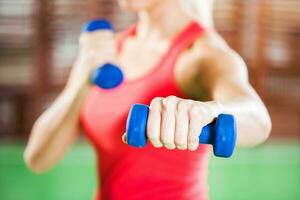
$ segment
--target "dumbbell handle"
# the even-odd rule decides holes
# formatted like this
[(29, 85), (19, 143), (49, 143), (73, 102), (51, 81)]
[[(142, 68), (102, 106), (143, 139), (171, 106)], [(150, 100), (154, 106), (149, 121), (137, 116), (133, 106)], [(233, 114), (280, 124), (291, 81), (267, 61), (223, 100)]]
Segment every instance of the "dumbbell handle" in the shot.
[(199, 136), (199, 143), (202, 144), (212, 144), (212, 137), (214, 133), (215, 135), (215, 127), (216, 123), (215, 122), (216, 120), (213, 121), (213, 122), (207, 125), (202, 128), (201, 133)]

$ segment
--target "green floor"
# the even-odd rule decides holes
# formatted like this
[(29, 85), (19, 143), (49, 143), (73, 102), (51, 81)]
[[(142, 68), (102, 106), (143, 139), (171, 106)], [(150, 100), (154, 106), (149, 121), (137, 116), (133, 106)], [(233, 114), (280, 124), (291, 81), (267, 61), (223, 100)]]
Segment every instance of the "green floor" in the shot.
[[(252, 149), (239, 149), (231, 160), (212, 158), (209, 180), (210, 186), (210, 195), (212, 200), (300, 200), (300, 144), (268, 144)], [(85, 144), (79, 144), (74, 146), (65, 158), (56, 168), (45, 174), (38, 176), (31, 173), (24, 165), (22, 159), (23, 145), (0, 145), (0, 200), (88, 200), (92, 198), (96, 183), (95, 176), (95, 162), (93, 153), (89, 146)]]

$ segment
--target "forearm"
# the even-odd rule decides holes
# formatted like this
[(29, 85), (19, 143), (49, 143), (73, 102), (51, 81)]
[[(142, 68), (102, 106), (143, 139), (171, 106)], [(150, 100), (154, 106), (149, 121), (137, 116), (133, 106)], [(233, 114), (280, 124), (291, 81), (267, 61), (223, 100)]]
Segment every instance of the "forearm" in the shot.
[(205, 63), (205, 68), (204, 73), (206, 76), (205, 82), (212, 99), (220, 104), (221, 106), (220, 112), (228, 113), (234, 115), (236, 119), (238, 132), (237, 139), (237, 144), (243, 146), (250, 146), (259, 144), (265, 141), (269, 136), (271, 129), (271, 121), (267, 110), (264, 104), (249, 82), (247, 67), (242, 58), (235, 52), (228, 47), (221, 47), (217, 45), (206, 51), (210, 53)]
[(271, 121), (268, 113), (265, 107), (261, 101), (258, 97), (246, 96), (240, 96), (238, 97), (234, 97), (229, 100), (216, 100), (219, 105), (218, 109), (218, 113), (226, 113), (234, 115), (236, 120), (237, 128), (237, 144), (240, 146), (251, 146), (259, 144), (265, 141), (268, 137), (270, 133), (271, 129)]
[(75, 92), (66, 89), (48, 109), (39, 118), (34, 125), (28, 144), (25, 151), (25, 159), (28, 165), (35, 171), (43, 171), (47, 168), (51, 166), (60, 158), (63, 153), (67, 148), (74, 140), (78, 136), (79, 128), (79, 119), (80, 109), (83, 99), (84, 95), (84, 91), (75, 93)]
[[(74, 142), (78, 135), (78, 126), (68, 126), (62, 130), (58, 130), (55, 135), (49, 135), (48, 137), (44, 137), (40, 135), (36, 135), (36, 137), (31, 138), (28, 144), (24, 153), (24, 158), (27, 165), (33, 172), (40, 173), (46, 171), (59, 161), (72, 143)], [(73, 134), (64, 134), (67, 132), (73, 132)], [(38, 138), (39, 136), (44, 138)]]

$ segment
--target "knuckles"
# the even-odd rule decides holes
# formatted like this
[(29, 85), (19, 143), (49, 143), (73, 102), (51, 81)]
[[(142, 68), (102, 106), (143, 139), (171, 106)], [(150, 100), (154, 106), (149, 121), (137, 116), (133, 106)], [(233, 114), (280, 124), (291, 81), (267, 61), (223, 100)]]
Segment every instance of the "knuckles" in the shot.
[(196, 117), (200, 115), (204, 112), (204, 109), (198, 106), (192, 106), (189, 111), (190, 112), (188, 112), (190, 117)]
[(112, 33), (105, 31), (98, 31), (96, 32), (90, 32), (81, 34), (79, 38), (79, 42), (80, 54), (81, 54), (85, 57), (90, 58), (109, 57), (110, 59), (114, 57), (115, 55), (116, 48), (114, 36)]
[(162, 101), (162, 107), (164, 111), (168, 111), (172, 110), (175, 111), (176, 105), (179, 100), (180, 99), (174, 96), (170, 96), (165, 98)]
[(153, 110), (160, 110), (160, 109), (162, 102), (163, 98), (159, 97), (154, 98), (151, 102), (150, 105), (151, 112)]
[(182, 141), (179, 142), (175, 141), (175, 145), (177, 149), (182, 150), (187, 150), (187, 143), (181, 142)]
[(186, 111), (184, 112), (188, 111), (188, 110), (190, 106), (187, 102), (183, 101), (179, 101), (177, 105), (177, 112)]
[(174, 96), (170, 96), (165, 98), (164, 97), (163, 102), (164, 104), (168, 105), (176, 103), (179, 99), (179, 98)]
[[(195, 151), (199, 144), (198, 134), (202, 128), (202, 124), (210, 121), (212, 114), (206, 103), (199, 102), (191, 100), (182, 99), (174, 96), (170, 96), (165, 98), (157, 97), (153, 99), (150, 105), (150, 112), (154, 113), (159, 112), (161, 118), (160, 120), (158, 120), (154, 123), (159, 123), (160, 128), (160, 133), (155, 137), (150, 135), (149, 139), (154, 147), (161, 147), (161, 145), (168, 149), (172, 149), (185, 150)], [(188, 129), (180, 127), (182, 122), (178, 121), (179, 117), (184, 117), (188, 119), (187, 121), (188, 125), (184, 124)], [(168, 121), (162, 120), (161, 119), (164, 118), (164, 115), (171, 117), (176, 117)], [(174, 131), (166, 131), (166, 130), (174, 129)], [(183, 130), (187, 133), (178, 132)], [(195, 124), (198, 120), (200, 123)], [(176, 122), (174, 128), (174, 121)], [(195, 131), (199, 129), (199, 132)]]

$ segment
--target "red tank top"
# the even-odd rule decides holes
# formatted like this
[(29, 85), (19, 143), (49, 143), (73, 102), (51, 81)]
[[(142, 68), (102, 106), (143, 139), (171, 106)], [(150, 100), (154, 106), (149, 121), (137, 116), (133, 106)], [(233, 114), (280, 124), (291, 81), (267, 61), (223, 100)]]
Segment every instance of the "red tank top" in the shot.
[[(200, 37), (204, 30), (198, 23), (192, 22), (182, 31), (175, 37), (169, 49), (150, 73), (135, 80), (126, 80), (119, 86), (111, 90), (105, 90), (95, 86), (92, 87), (84, 102), (81, 113), (81, 121), (87, 136), (96, 149), (98, 161), (99, 185), (97, 200), (123, 200), (127, 199), (132, 200), (154, 200), (168, 199), (185, 200), (200, 200), (207, 199), (207, 189), (206, 185), (208, 158), (208, 153), (207, 146), (201, 145), (195, 153), (190, 151), (168, 150), (163, 148), (155, 149), (150, 143), (143, 149), (131, 147), (122, 143), (121, 136), (125, 132), (126, 120), (129, 110), (132, 104), (137, 103), (149, 104), (154, 97), (166, 97), (172, 95), (184, 97), (176, 85), (174, 75), (174, 67), (177, 59), (182, 52), (192, 45), (195, 40)], [(122, 38), (119, 43), (119, 50), (122, 50), (122, 46), (123, 42), (126, 38), (134, 35), (137, 28), (133, 27), (123, 34)]]

